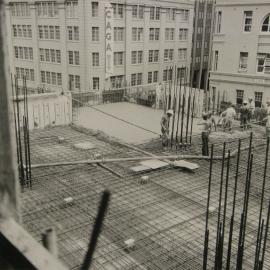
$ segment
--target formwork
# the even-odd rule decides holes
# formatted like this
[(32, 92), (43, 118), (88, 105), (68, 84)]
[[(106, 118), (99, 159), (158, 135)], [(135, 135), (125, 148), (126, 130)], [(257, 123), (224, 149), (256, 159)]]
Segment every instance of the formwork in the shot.
[[(92, 269), (116, 270), (147, 269), (151, 270), (202, 269), (206, 205), (208, 192), (209, 160), (196, 160), (200, 167), (196, 172), (190, 172), (168, 166), (164, 168), (136, 174), (129, 169), (133, 166), (138, 165), (138, 161), (118, 162), (107, 164), (94, 164), (37, 168), (32, 170), (32, 189), (25, 188), (22, 193), (23, 225), (40, 242), (43, 230), (49, 227), (55, 227), (58, 239), (59, 257), (70, 269), (80, 269), (87, 249), (101, 194), (104, 189), (109, 189), (112, 195), (108, 210), (95, 254)], [(168, 152), (200, 154), (200, 137), (195, 135), (193, 146), (184, 148), (163, 151), (158, 140), (139, 145), (137, 150), (100, 134), (79, 127), (56, 127), (31, 132), (30, 137), (32, 164), (92, 159), (99, 155), (103, 158), (122, 157), (138, 157), (142, 155), (141, 150), (165, 156)], [(254, 137), (254, 175), (251, 185), (250, 203), (247, 230), (245, 257), (243, 269), (252, 269), (256, 242), (258, 213), (263, 172), (265, 145), (261, 132), (257, 131)], [(212, 269), (214, 258), (218, 195), (220, 187), (221, 160), (213, 162), (212, 189), (210, 204), (214, 209), (209, 218), (209, 226), (212, 232), (209, 242), (209, 269)], [(235, 258), (237, 251), (237, 240), (240, 223), (240, 215), (244, 193), (245, 175), (247, 156), (243, 149), (240, 164), (239, 184), (236, 201), (235, 240), (233, 244), (231, 269), (235, 269)], [(237, 149), (237, 136), (222, 136), (214, 135), (211, 140), (214, 144), (216, 155), (221, 154), (223, 141), (228, 140), (227, 148), (232, 150)], [(228, 195), (228, 215), (225, 219), (228, 225), (233, 197), (233, 183), (235, 168), (234, 158), (232, 158)], [(78, 149), (73, 145), (86, 142), (92, 143), (95, 147), (89, 150)], [(129, 239), (135, 239), (134, 249), (127, 249), (124, 242)], [(243, 147), (248, 145), (249, 133), (241, 133)], [(270, 256), (268, 247), (265, 262), (265, 269), (270, 269)], [(141, 176), (149, 176), (149, 183), (141, 184)], [(268, 199), (270, 195), (268, 180), (264, 196)], [(73, 203), (67, 206), (63, 199), (73, 197)], [(263, 214), (266, 215), (267, 201), (265, 201)], [(60, 144), (59, 137), (65, 138)]]

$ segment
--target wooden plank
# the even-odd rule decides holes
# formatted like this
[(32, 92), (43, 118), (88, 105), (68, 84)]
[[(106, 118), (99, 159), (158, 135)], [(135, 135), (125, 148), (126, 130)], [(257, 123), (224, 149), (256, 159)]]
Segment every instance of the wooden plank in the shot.
[(163, 161), (157, 160), (153, 159), (155, 160), (146, 160), (139, 163), (144, 166), (149, 167), (154, 170), (155, 169), (157, 169), (165, 167), (169, 165), (169, 164)]
[(138, 165), (138, 166), (131, 167), (130, 170), (134, 172), (143, 172), (151, 170), (151, 168), (147, 166), (142, 165)]
[(19, 191), (17, 170), (15, 164), (16, 160), (15, 147), (16, 144), (15, 140), (13, 115), (11, 109), (11, 99), (10, 92), (11, 94), (10, 80), (6, 80), (9, 78), (7, 65), (8, 61), (8, 53), (5, 40), (7, 39), (5, 17), (3, 0), (0, 0), (0, 79), (1, 83), (0, 90), (0, 157), (0, 216), (5, 216), (3, 217), (11, 216), (15, 218), (19, 218), (18, 203), (18, 191)]
[(185, 161), (186, 160), (179, 160), (172, 162), (172, 164), (173, 166), (181, 168), (186, 169), (193, 171), (199, 168), (200, 166), (198, 164)]
[[(1, 233), (13, 247), (16, 247), (16, 250), (24, 256), (25, 260), (29, 262), (33, 267), (33, 269), (48, 270), (48, 269), (67, 270), (67, 268), (62, 265), (57, 259), (44, 248), (31, 236), (19, 225), (13, 220), (13, 219), (9, 218), (4, 220), (0, 220), (0, 231)], [(16, 268), (19, 269), (21, 268)]]

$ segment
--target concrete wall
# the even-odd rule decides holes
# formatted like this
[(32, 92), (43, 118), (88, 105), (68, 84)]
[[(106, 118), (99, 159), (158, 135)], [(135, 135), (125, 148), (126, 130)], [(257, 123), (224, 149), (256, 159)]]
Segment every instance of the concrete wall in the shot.
[[(45, 128), (51, 126), (63, 125), (67, 125), (71, 123), (72, 119), (72, 103), (71, 94), (67, 93), (63, 95), (56, 93), (51, 93), (47, 94), (43, 94), (29, 95), (28, 100), (29, 129), (31, 130), (37, 128)], [(20, 104), (21, 120), (21, 124), (22, 126), (23, 107), (23, 103), (21, 100)]]
[[(262, 33), (261, 28), (262, 22), (266, 15), (270, 13), (270, 2), (262, 0), (256, 1), (240, 0), (242, 1), (218, 1), (215, 12), (222, 11), (221, 28), (221, 33), (215, 33), (213, 43), (213, 55), (216, 50), (219, 52), (218, 67), (216, 71), (212, 70), (210, 78), (210, 86), (214, 87), (218, 90), (222, 91), (227, 90), (229, 100), (235, 103), (236, 99), (236, 89), (244, 90), (244, 98), (252, 97), (254, 100), (255, 92), (263, 92), (263, 103), (270, 97), (270, 74), (257, 73), (257, 53), (270, 53), (270, 33)], [(243, 32), (244, 22), (244, 11), (253, 11), (251, 32)], [(246, 71), (239, 70), (240, 52), (248, 52), (248, 66)], [(213, 58), (212, 64), (214, 64), (214, 56)]]

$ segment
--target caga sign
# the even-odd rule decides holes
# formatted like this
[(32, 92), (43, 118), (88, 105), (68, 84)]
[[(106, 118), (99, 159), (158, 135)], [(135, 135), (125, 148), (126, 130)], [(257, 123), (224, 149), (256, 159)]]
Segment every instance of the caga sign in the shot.
[(106, 72), (105, 78), (108, 79), (113, 73), (113, 9), (110, 3), (108, 3), (105, 7), (105, 74)]

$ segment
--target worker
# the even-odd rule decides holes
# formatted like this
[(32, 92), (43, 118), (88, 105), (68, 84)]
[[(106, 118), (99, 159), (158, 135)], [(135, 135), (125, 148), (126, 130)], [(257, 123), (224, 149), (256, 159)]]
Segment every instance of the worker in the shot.
[(253, 98), (250, 97), (249, 99), (249, 103), (250, 115), (250, 120), (254, 118), (255, 107), (255, 103), (253, 99)]
[[(226, 123), (226, 129), (227, 127), (229, 131), (232, 131), (233, 123), (233, 121), (236, 116), (235, 105), (232, 105), (232, 104), (226, 109), (225, 113), (226, 111), (226, 117), (225, 115)], [(224, 130), (225, 132), (225, 127)]]
[(212, 111), (209, 111), (208, 114), (208, 118), (211, 124), (211, 132), (212, 130), (212, 126), (214, 126), (216, 132), (217, 128), (217, 124), (214, 116), (213, 115)]
[(209, 156), (209, 136), (211, 129), (211, 121), (210, 123), (208, 115), (207, 113), (203, 113), (202, 116), (203, 121), (200, 123), (198, 123), (198, 125), (202, 125), (202, 131), (201, 135), (202, 141), (202, 155), (205, 156)]
[(163, 114), (160, 124), (161, 124), (161, 130), (162, 136), (161, 134), (162, 141), (162, 145), (164, 148), (165, 151), (168, 146), (169, 140), (169, 128), (170, 118), (173, 114), (173, 110), (169, 109), (166, 113)]
[(248, 105), (248, 101), (246, 99), (243, 103), (243, 104), (240, 109), (240, 125), (244, 131), (245, 130), (246, 130), (248, 126), (248, 122), (250, 110)]
[(267, 115), (264, 119), (265, 122), (266, 120), (266, 138), (269, 138), (270, 136), (270, 100), (267, 100), (266, 105), (267, 103), (267, 112), (266, 110)]

